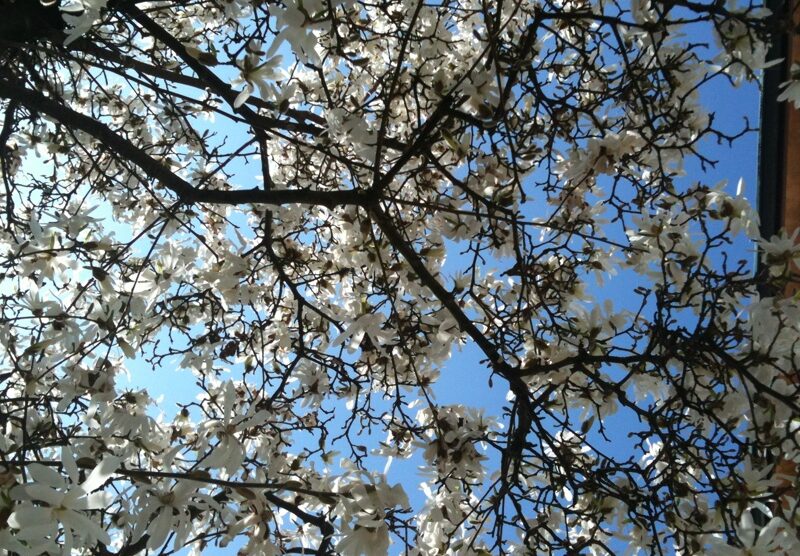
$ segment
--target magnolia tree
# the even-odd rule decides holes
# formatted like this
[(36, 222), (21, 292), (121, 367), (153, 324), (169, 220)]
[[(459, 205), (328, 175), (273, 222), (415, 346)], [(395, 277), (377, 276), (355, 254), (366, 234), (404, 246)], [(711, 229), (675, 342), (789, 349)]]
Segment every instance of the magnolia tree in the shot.
[[(0, 44), (0, 197), (0, 548), (19, 554), (162, 554), (211, 551), (251, 554), (442, 554), (797, 553), (799, 527), (795, 464), (799, 461), (800, 305), (781, 295), (800, 253), (790, 234), (760, 240), (756, 216), (744, 197), (703, 177), (719, 148), (754, 130), (746, 121), (735, 133), (723, 130), (700, 98), (707, 86), (756, 80), (767, 61), (767, 43), (787, 30), (786, 20), (754, 4), (699, 0), (384, 1), (338, 0), (61, 0), (2, 1)], [(437, 380), (456, 372), (465, 389), (500, 393), (480, 407), (437, 402)], [(146, 389), (125, 387), (145, 371), (188, 394), (184, 405), (159, 408)], [(482, 355), (466, 368), (447, 368), (454, 351), (467, 344)], [(781, 98), (800, 102), (800, 83), (787, 82)], [(758, 268), (740, 246), (744, 237), (760, 257)]]

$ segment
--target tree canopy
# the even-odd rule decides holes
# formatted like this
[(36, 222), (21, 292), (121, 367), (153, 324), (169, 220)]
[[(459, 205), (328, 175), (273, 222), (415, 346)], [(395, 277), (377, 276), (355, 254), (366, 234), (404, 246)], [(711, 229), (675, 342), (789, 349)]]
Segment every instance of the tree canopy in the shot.
[[(790, 30), (783, 8), (773, 13), (756, 2), (690, 0), (392, 0), (1, 0), (0, 17), (0, 548), (19, 554), (169, 554), (186, 548), (260, 554), (779, 554), (799, 551), (795, 461), (799, 462), (800, 302), (780, 293), (795, 274), (800, 251), (791, 232), (762, 240), (755, 211), (733, 186), (705, 181), (716, 150), (756, 131), (756, 122), (720, 126), (702, 93), (716, 81), (737, 85), (760, 78), (771, 41)], [(458, 373), (466, 388), (500, 390), (504, 406), (440, 403), (435, 389), (441, 373)], [(159, 408), (146, 389), (124, 388), (125, 375), (146, 369), (192, 399), (178, 408)], [(469, 343), (482, 355), (468, 368), (447, 368), (454, 351)], [(400, 459), (418, 466), (422, 474), (398, 478), (387, 470)], [(731, 247), (743, 238), (758, 252), (758, 264)], [(780, 99), (800, 101), (800, 82), (786, 82)]]

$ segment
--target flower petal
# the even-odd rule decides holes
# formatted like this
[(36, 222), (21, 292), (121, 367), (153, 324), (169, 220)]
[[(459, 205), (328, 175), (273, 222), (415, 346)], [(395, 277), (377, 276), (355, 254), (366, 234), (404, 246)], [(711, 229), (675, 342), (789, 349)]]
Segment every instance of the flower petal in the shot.
[(121, 459), (116, 457), (106, 457), (95, 467), (81, 487), (84, 492), (89, 493), (95, 490), (104, 484), (114, 473), (121, 464)]

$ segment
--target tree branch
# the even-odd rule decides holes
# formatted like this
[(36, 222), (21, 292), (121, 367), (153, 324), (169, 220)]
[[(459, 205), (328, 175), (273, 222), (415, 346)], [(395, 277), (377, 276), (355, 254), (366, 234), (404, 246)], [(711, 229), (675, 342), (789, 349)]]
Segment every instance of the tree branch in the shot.
[(252, 204), (269, 204), (273, 205), (296, 204), (305, 204), (331, 206), (364, 204), (363, 197), (358, 191), (271, 190), (267, 191), (256, 188), (241, 190), (213, 190), (196, 188), (131, 142), (115, 132), (105, 124), (78, 112), (35, 91), (14, 85), (4, 80), (0, 80), (0, 96), (18, 102), (31, 110), (46, 114), (62, 124), (89, 134), (125, 160), (131, 161), (151, 178), (157, 180), (176, 194), (183, 203), (208, 203), (229, 205)]

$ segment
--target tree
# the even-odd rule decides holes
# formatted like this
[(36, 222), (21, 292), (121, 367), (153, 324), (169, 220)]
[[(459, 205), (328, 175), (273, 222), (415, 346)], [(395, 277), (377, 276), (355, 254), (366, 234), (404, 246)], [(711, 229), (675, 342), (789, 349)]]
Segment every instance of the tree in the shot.
[[(684, 169), (714, 165), (710, 143), (727, 144), (754, 130), (748, 122), (735, 135), (720, 129), (699, 95), (713, 80), (756, 80), (772, 38), (785, 31), (784, 19), (753, 3), (692, 1), (384, 2), (325, 0), (63, 1), (3, 0), (0, 49), (2, 211), (0, 419), (0, 546), (16, 554), (75, 553), (128, 555), (222, 546), (248, 554), (328, 553), (501, 554), (672, 553), (789, 553), (799, 548), (795, 479), (776, 472), (800, 460), (798, 386), (800, 305), (777, 294), (793, 278), (800, 251), (792, 236), (759, 239), (757, 219), (745, 198)], [(472, 342), (483, 355), (463, 380), (509, 392), (501, 411), (436, 402), (435, 383), (454, 348)], [(119, 388), (120, 376), (143, 361), (170, 382), (192, 374), (199, 397), (169, 417), (159, 416), (147, 391)], [(409, 501), (410, 481), (393, 484), (382, 470), (387, 458), (417, 460), (427, 475), (420, 504)], [(731, 243), (744, 235), (759, 246), (761, 265), (732, 259)], [(606, 300), (599, 285), (615, 276), (631, 286), (628, 299)], [(608, 448), (622, 436), (611, 429), (624, 420), (628, 445)], [(795, 98), (798, 84), (786, 83), (784, 98)]]

